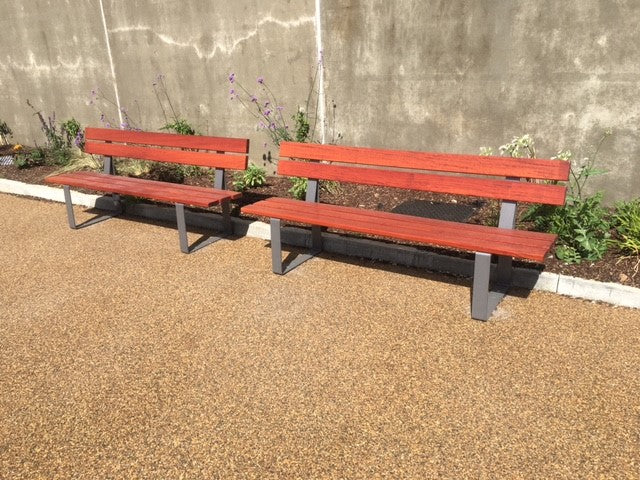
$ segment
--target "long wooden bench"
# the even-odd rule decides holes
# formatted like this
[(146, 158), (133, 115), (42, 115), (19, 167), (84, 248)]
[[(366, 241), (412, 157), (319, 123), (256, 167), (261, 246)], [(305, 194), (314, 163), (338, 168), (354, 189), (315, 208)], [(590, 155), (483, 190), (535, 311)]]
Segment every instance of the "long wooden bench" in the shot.
[[(46, 183), (63, 185), (69, 225), (73, 229), (91, 225), (113, 216), (107, 215), (94, 218), (80, 225), (76, 224), (71, 201), (70, 187), (77, 187), (111, 194), (121, 212), (120, 195), (127, 195), (175, 204), (181, 252), (188, 253), (195, 250), (196, 245), (190, 247), (188, 243), (184, 210), (185, 205), (207, 208), (220, 203), (226, 234), (231, 230), (229, 201), (240, 196), (238, 192), (225, 190), (225, 169), (243, 170), (247, 168), (249, 139), (196, 136), (96, 128), (87, 128), (85, 132), (85, 152), (104, 156), (104, 173), (87, 172), (83, 171), (59, 174), (45, 178)], [(115, 157), (165, 162), (213, 168), (215, 172), (213, 188), (170, 183), (117, 175), (113, 159)], [(197, 245), (198, 249), (217, 240), (221, 237), (213, 236)]]
[[(475, 252), (475, 260), (471, 312), (473, 319), (487, 320), (508, 289), (511, 279), (513, 258), (542, 262), (555, 241), (555, 235), (515, 229), (517, 202), (525, 202), (564, 205), (567, 188), (554, 182), (569, 180), (569, 163), (559, 160), (525, 159), (388, 150), (285, 142), (280, 147), (279, 175), (308, 178), (306, 201), (283, 198), (269, 198), (243, 208), (245, 214), (270, 217), (273, 272), (279, 274), (286, 273), (322, 250), (322, 227)], [(327, 180), (502, 200), (498, 227), (461, 223), (401, 214), (319, 203), (319, 180)], [(283, 265), (280, 238), (281, 220), (312, 225), (312, 248), (310, 254), (301, 255), (287, 265)], [(498, 256), (496, 285), (490, 290), (491, 255)]]

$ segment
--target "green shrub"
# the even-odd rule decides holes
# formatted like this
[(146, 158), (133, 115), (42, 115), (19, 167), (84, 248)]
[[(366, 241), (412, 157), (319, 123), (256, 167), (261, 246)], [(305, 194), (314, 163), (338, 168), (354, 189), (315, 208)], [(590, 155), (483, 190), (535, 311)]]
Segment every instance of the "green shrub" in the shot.
[(263, 168), (253, 164), (250, 164), (245, 172), (237, 172), (232, 183), (235, 190), (239, 191), (243, 191), (248, 189), (262, 186), (266, 184), (266, 170)]
[(196, 135), (196, 131), (185, 119), (179, 118), (175, 118), (173, 122), (166, 123), (160, 130), (171, 131), (178, 134), (185, 135)]
[(20, 169), (24, 169), (45, 165), (46, 161), (46, 154), (45, 150), (41, 147), (37, 147), (29, 152), (21, 153), (16, 155), (14, 161), (16, 166)]
[(298, 177), (291, 177), (290, 180), (292, 185), (290, 189), (288, 190), (291, 195), (295, 198), (301, 200), (305, 198), (307, 189), (307, 179)]
[(615, 208), (613, 216), (613, 223), (617, 236), (614, 242), (620, 249), (623, 253), (633, 255), (640, 255), (640, 198), (626, 202), (624, 201), (615, 203)]

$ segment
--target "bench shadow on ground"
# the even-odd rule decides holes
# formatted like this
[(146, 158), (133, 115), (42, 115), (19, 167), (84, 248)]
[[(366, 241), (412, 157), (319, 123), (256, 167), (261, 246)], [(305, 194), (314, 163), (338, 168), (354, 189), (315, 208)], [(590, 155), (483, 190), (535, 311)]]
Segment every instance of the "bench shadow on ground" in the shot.
[[(102, 197), (96, 202), (97, 207), (83, 208), (82, 213), (94, 216), (84, 220), (78, 224), (78, 229), (89, 227), (112, 218), (118, 218), (134, 222), (166, 228), (170, 230), (174, 230), (176, 238), (176, 243), (178, 243), (178, 228), (174, 210), (167, 210), (167, 218), (159, 219), (155, 219), (144, 216), (132, 214), (125, 211), (119, 213), (113, 210), (112, 202), (109, 197)], [(220, 239), (237, 240), (242, 236), (236, 234), (223, 232), (222, 219), (219, 213), (215, 212), (209, 212), (218, 217), (213, 220), (211, 228), (206, 228), (199, 225), (190, 224), (188, 220), (186, 225), (189, 238), (196, 234), (201, 236), (189, 244), (189, 253), (193, 253), (212, 243), (214, 243)], [(105, 198), (105, 201), (99, 201), (103, 198)]]
[[(378, 260), (342, 254), (323, 251), (295, 268), (297, 270), (304, 269), (307, 262), (313, 262), (316, 258), (372, 269), (409, 276), (419, 279), (444, 283), (470, 288), (469, 294), (471, 299), (472, 278), (443, 271), (396, 264), (382, 260)], [(309, 254), (309, 249), (283, 244), (283, 266), (285, 267), (296, 260), (301, 255)], [(508, 289), (507, 296), (525, 299), (529, 297), (535, 283), (532, 278), (528, 287), (513, 286)], [(265, 255), (270, 255), (271, 243), (267, 242), (265, 246)], [(456, 256), (450, 256), (452, 262), (460, 259)], [(352, 241), (349, 237), (346, 241)], [(539, 276), (539, 271), (535, 276)]]
[[(332, 261), (337, 261), (353, 265), (407, 275), (422, 279), (448, 283), (452, 285), (471, 287), (474, 257), (474, 253), (423, 245), (410, 245), (423, 254), (437, 256), (439, 260), (439, 266), (438, 270), (398, 264), (384, 260), (379, 260), (351, 255), (323, 251), (314, 256)], [(403, 203), (394, 208), (391, 212), (402, 214), (455, 222), (468, 222), (481, 205), (438, 202), (423, 200), (412, 200)], [(525, 267), (530, 274), (516, 286), (511, 286), (508, 290), (508, 295), (520, 298), (528, 298), (540, 274), (540, 270), (532, 268), (532, 264), (524, 262), (514, 261), (514, 267)], [(300, 247), (289, 245), (283, 242), (283, 247), (285, 254), (283, 261), (283, 268), (292, 263), (301, 255), (309, 254), (311, 250)], [(352, 242), (356, 244), (364, 238), (369, 238), (348, 232), (342, 232), (338, 235), (346, 242)], [(404, 244), (400, 242), (394, 242), (387, 239), (375, 238), (375, 242), (384, 248), (393, 248)], [(466, 263), (465, 274), (453, 273), (460, 270), (460, 262)], [(349, 251), (357, 251), (357, 248), (348, 248)], [(496, 263), (497, 259), (495, 255), (491, 262)], [(303, 264), (295, 268), (304, 268)], [(266, 245), (270, 250), (270, 242)]]

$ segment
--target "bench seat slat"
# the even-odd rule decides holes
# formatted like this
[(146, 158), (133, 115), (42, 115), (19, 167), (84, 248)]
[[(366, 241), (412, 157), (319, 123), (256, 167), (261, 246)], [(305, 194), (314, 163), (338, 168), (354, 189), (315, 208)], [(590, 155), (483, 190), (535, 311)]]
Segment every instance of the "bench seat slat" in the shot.
[(293, 200), (270, 198), (242, 208), (243, 213), (332, 228), (434, 245), (508, 256), (542, 262), (555, 240), (555, 235), (533, 232), (503, 229), (478, 225), (471, 225), (399, 214)]
[(282, 175), (364, 184), (451, 194), (464, 195), (520, 202), (541, 203), (553, 205), (563, 205), (565, 201), (566, 187), (559, 185), (553, 185), (484, 178), (465, 177), (375, 169), (286, 160), (280, 160), (278, 166), (278, 173)]
[[(463, 223), (429, 218), (432, 224), (445, 231), (453, 234), (477, 238), (481, 235), (488, 242), (495, 240), (522, 246), (524, 239), (529, 244), (542, 248), (555, 239), (555, 235), (545, 233), (525, 231), (510, 229), (499, 229), (482, 225)], [(337, 218), (354, 216), (354, 211), (359, 219), (382, 225), (392, 225), (396, 227), (405, 225), (410, 228), (420, 224), (426, 217), (421, 217), (391, 212), (377, 211), (338, 205), (320, 204), (308, 202), (309, 204), (318, 206), (318, 214)], [(282, 210), (296, 211), (299, 207), (299, 200), (273, 197), (268, 200)], [(466, 227), (461, 231), (460, 226)], [(523, 239), (523, 233), (527, 235)]]
[(248, 153), (249, 143), (249, 139), (217, 137), (194, 135), (182, 135), (170, 133), (144, 132), (89, 127), (85, 131), (85, 136), (87, 140), (95, 140), (124, 143), (132, 143), (153, 145), (178, 148), (186, 148), (216, 151), (234, 153)]
[(245, 155), (229, 155), (220, 153), (200, 152), (159, 148), (155, 148), (152, 146), (137, 146), (87, 141), (84, 149), (86, 153), (110, 156), (121, 157), (163, 162), (168, 162), (199, 166), (204, 167), (215, 167), (229, 169), (243, 170), (247, 168), (248, 157)]
[(561, 160), (527, 159), (504, 157), (488, 157), (472, 155), (375, 149), (370, 148), (289, 142), (282, 142), (280, 146), (280, 158), (285, 157), (367, 165), (458, 173), (529, 178), (548, 180), (566, 181), (569, 177), (570, 163)]
[(171, 184), (166, 182), (88, 172), (74, 172), (48, 177), (44, 180), (48, 183), (72, 186), (108, 193), (145, 197), (153, 200), (170, 202), (202, 207), (209, 207), (218, 203), (223, 200), (238, 198), (241, 194), (236, 192), (178, 184)]

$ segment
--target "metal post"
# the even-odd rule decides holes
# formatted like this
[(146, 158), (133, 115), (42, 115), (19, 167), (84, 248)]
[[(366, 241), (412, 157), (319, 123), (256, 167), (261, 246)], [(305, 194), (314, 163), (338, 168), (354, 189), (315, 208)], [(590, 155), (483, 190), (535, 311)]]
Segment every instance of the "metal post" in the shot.
[(319, 202), (319, 181), (315, 179), (308, 179), (307, 184), (307, 188), (305, 200), (308, 202)]
[(472, 318), (485, 321), (488, 320), (490, 314), (489, 303), (489, 287), (491, 259), (491, 254), (477, 252), (475, 255), (474, 274), (472, 292), (472, 297), (471, 314)]
[(224, 190), (225, 186), (225, 170), (220, 168), (215, 168), (214, 187), (216, 189)]
[(104, 161), (104, 172), (105, 174), (114, 175), (115, 173), (115, 168), (113, 162), (113, 158), (110, 156), (105, 156), (103, 157)]
[(176, 203), (176, 214), (179, 236), (180, 244), (180, 248), (182, 252), (187, 254), (189, 253), (188, 240), (186, 228), (186, 224), (184, 210), (184, 205), (180, 203)]
[(283, 274), (282, 256), (281, 239), (281, 219), (272, 218), (270, 222), (271, 243), (272, 261), (272, 267), (273, 273), (281, 275)]
[(64, 185), (63, 187), (65, 202), (67, 213), (69, 227), (72, 229), (77, 229), (76, 224), (71, 197), (70, 190), (70, 186)]

